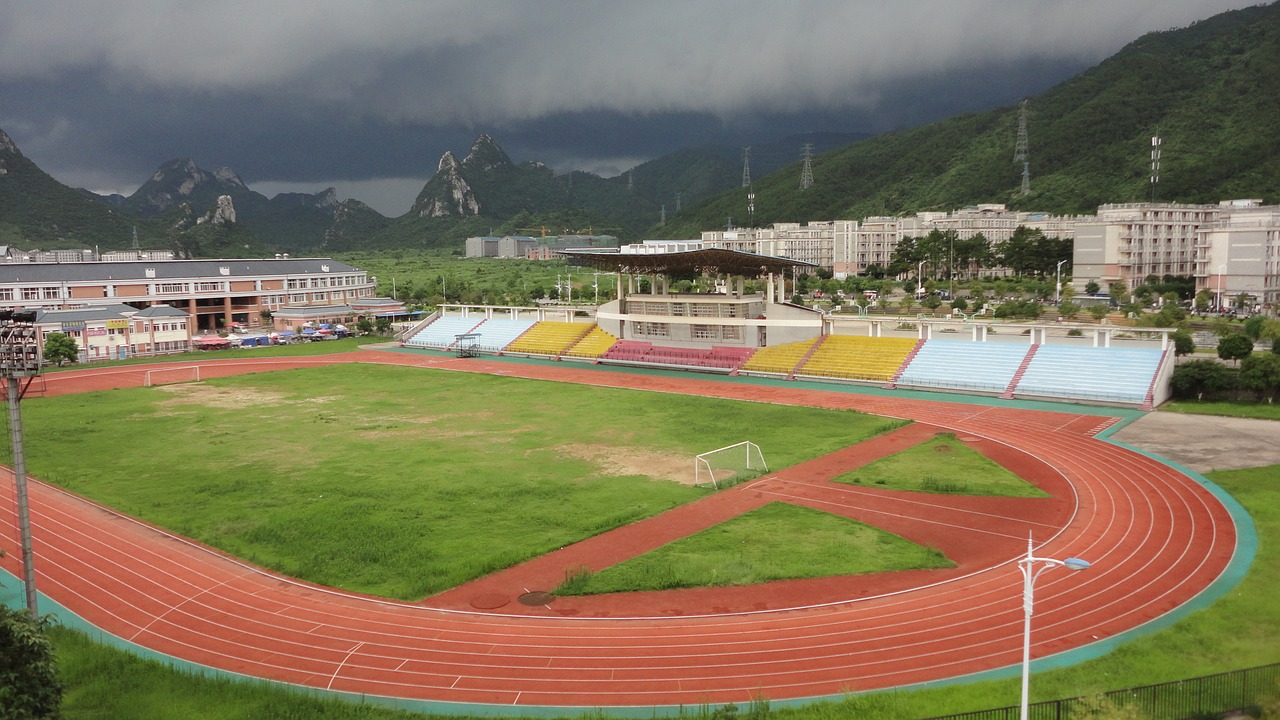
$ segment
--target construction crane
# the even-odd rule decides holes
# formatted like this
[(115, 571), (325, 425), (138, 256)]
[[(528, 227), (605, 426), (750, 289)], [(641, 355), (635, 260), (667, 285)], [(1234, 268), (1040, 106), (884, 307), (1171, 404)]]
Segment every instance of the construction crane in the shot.
[(527, 231), (532, 232), (540, 232), (539, 236), (545, 238), (550, 234), (554, 235), (554, 232), (550, 231), (546, 226), (538, 226), (540, 227), (524, 228), (515, 228), (515, 232), (523, 232)]

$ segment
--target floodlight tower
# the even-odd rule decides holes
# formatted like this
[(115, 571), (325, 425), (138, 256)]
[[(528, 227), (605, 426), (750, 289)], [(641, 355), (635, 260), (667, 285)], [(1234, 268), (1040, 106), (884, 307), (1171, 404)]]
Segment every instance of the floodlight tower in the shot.
[(1019, 104), (1018, 127), (1015, 151), (1013, 159), (1015, 163), (1021, 162), (1023, 166), (1021, 186), (1021, 193), (1024, 197), (1030, 193), (1030, 179), (1028, 155), (1027, 110), (1028, 101), (1024, 99)]
[(803, 162), (800, 186), (802, 190), (807, 189), (814, 184), (811, 162), (813, 145), (809, 143), (802, 144), (802, 156)]
[(750, 187), (751, 183), (751, 178), (749, 162), (750, 151), (751, 147), (743, 147), (743, 164), (742, 187)]
[[(27, 609), (34, 619), (38, 614), (34, 564), (34, 554), (32, 545), (20, 406), (20, 400), (32, 378), (40, 374), (42, 360), (38, 336), (35, 326), (36, 310), (0, 310), (0, 376), (5, 380), (11, 439), (24, 584)], [(19, 389), (21, 379), (26, 379), (25, 385)]]

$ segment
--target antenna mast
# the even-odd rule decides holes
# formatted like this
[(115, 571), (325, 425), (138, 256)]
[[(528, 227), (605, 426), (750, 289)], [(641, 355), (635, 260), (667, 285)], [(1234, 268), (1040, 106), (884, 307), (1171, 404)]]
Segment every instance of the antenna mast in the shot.
[(1151, 137), (1151, 162), (1150, 185), (1150, 200), (1153, 204), (1156, 199), (1156, 192), (1159, 178), (1162, 138), (1158, 135)]
[(1023, 166), (1021, 185), (1021, 193), (1024, 197), (1030, 193), (1030, 178), (1028, 156), (1027, 111), (1028, 101), (1024, 99), (1019, 104), (1017, 137), (1015, 151), (1013, 159), (1015, 163), (1021, 162)]
[(749, 187), (751, 184), (751, 178), (749, 162), (750, 151), (751, 147), (743, 147), (743, 164), (742, 187)]
[(801, 190), (807, 189), (812, 186), (814, 182), (812, 172), (811, 162), (813, 145), (810, 143), (805, 143), (802, 147), (802, 154), (803, 162), (802, 173), (800, 185)]

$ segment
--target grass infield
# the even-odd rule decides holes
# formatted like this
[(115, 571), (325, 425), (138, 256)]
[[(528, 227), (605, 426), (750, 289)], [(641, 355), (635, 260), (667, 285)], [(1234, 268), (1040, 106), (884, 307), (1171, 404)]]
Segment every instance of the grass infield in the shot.
[(325, 585), (400, 599), (416, 599), (693, 500), (711, 491), (691, 487), (694, 455), (748, 438), (762, 447), (772, 468), (786, 467), (899, 426), (902, 422), (858, 413), (729, 401), (390, 366), (343, 365), (257, 374), (192, 383), (36, 399), (24, 403), (29, 472), (116, 509), (282, 573)]
[(906, 449), (834, 478), (835, 482), (901, 490), (972, 495), (1024, 497), (1048, 497), (1046, 493), (964, 444), (953, 433), (940, 433), (930, 440)]
[(752, 584), (780, 580), (954, 566), (941, 552), (914, 544), (900, 537), (856, 521), (809, 508), (775, 502), (597, 573), (572, 573), (554, 593), (561, 595), (583, 595), (603, 593)]

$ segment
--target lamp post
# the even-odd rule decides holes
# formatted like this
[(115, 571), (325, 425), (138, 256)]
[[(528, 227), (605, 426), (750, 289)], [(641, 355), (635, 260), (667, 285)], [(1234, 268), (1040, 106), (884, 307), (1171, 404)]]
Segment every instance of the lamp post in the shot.
[(916, 295), (919, 296), (924, 294), (924, 283), (922, 273), (923, 265), (927, 262), (923, 260), (918, 263), (917, 278), (917, 284)]
[(1224, 309), (1222, 284), (1223, 274), (1228, 264), (1224, 263), (1217, 267), (1217, 308), (1218, 312), (1222, 312)]
[(20, 405), (19, 379), (32, 378), (41, 372), (41, 355), (39, 341), (35, 326), (36, 312), (32, 310), (0, 310), (0, 375), (5, 381), (10, 429), (25, 596), (27, 609), (33, 618), (38, 615), (33, 550), (31, 536)]
[(1029, 535), (1026, 558), (1017, 561), (1024, 580), (1023, 587), (1023, 599), (1024, 621), (1020, 709), (1019, 720), (1028, 720), (1029, 696), (1029, 678), (1031, 623), (1034, 603), (1034, 583), (1041, 573), (1050, 568), (1059, 566), (1075, 571), (1084, 570), (1090, 568), (1090, 562), (1077, 558), (1067, 558), (1063, 560), (1035, 557), (1033, 553), (1032, 540)]
[(1056, 268), (1055, 299), (1055, 305), (1059, 303), (1060, 298), (1061, 282), (1060, 278), (1061, 276), (1060, 271), (1063, 264), (1068, 261), (1065, 259), (1058, 262)]

